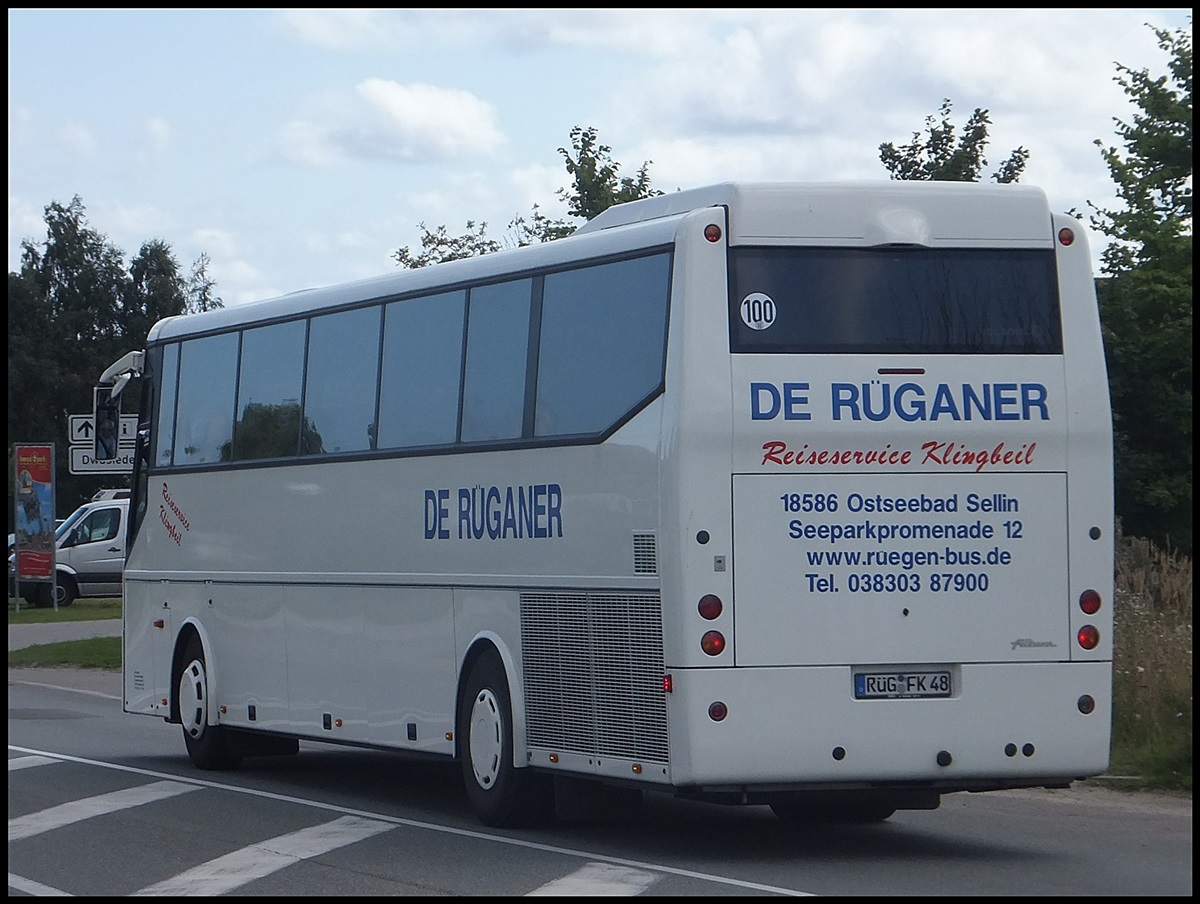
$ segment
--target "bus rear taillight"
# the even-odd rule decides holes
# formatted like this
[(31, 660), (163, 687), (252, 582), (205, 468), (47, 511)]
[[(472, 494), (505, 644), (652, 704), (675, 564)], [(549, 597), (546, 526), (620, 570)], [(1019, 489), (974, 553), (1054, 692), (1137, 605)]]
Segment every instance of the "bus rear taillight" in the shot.
[(711, 243), (716, 243), (721, 239), (722, 231), (718, 225), (714, 224), (708, 224), (704, 230), (704, 238)]
[(1101, 607), (1101, 598), (1099, 593), (1092, 589), (1087, 589), (1080, 595), (1079, 602), (1080, 608), (1085, 614), (1092, 615), (1096, 614)]
[(1062, 227), (1058, 233), (1058, 241), (1064, 246), (1068, 246), (1072, 245), (1075, 239), (1075, 233), (1070, 227)]
[(1084, 650), (1092, 650), (1099, 644), (1100, 638), (1100, 634), (1098, 629), (1091, 625), (1085, 625), (1078, 630), (1077, 637), (1078, 643)]
[(711, 656), (718, 656), (725, 648), (726, 642), (722, 633), (714, 630), (705, 633), (701, 639), (701, 647), (704, 652)]
[(712, 594), (707, 594), (700, 599), (698, 606), (698, 610), (700, 615), (707, 620), (713, 620), (720, 616), (723, 610), (723, 604), (720, 598)]

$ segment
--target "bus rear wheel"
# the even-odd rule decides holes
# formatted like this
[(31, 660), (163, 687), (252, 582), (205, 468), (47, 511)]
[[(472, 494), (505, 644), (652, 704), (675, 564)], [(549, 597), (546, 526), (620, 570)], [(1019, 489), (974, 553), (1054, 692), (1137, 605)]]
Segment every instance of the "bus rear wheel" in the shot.
[(552, 777), (517, 768), (513, 765), (513, 728), (511, 698), (503, 666), (495, 654), (487, 654), (477, 659), (470, 669), (461, 700), (458, 722), (461, 741), (460, 758), (467, 795), (480, 821), (491, 827), (516, 827), (537, 825), (551, 820), (555, 811)]
[(187, 751), (194, 765), (203, 770), (224, 770), (236, 767), (241, 758), (230, 753), (227, 733), (223, 728), (208, 721), (210, 688), (203, 645), (197, 636), (193, 635), (187, 643), (178, 682), (179, 709)]

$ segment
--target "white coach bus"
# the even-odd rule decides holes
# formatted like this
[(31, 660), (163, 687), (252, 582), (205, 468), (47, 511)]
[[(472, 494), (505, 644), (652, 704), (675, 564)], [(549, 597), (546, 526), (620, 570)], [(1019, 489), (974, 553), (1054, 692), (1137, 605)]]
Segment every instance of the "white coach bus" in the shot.
[(101, 376), (114, 389), (141, 375), (140, 441), (124, 592), (124, 709), (181, 724), (189, 756), (200, 769), (230, 768), (245, 756), (296, 752), (302, 739), (457, 757), (474, 810), (486, 825), (523, 825), (552, 814), (554, 786), (569, 778), (708, 801), (769, 805), (782, 819), (880, 820), (903, 808), (935, 808), (945, 792), (1064, 785), (1108, 768), (1111, 718), (1113, 522), (1110, 406), (1088, 245), (1078, 220), (1051, 211), (1041, 190), (1015, 185), (883, 181), (869, 184), (723, 184), (615, 206), (563, 240), (159, 322), (145, 344)]

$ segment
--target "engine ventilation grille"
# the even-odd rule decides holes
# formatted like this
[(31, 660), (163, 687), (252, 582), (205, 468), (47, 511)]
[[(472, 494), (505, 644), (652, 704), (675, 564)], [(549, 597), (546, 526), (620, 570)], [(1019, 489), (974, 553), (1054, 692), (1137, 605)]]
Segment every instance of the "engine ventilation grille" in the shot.
[(658, 594), (583, 592), (575, 593), (529, 593), (521, 595), (522, 656), (528, 744), (596, 757), (614, 756), (664, 764), (668, 762), (666, 701), (662, 686), (664, 660), (660, 598)]
[(634, 533), (633, 538), (633, 558), (635, 574), (657, 574), (657, 563), (656, 538), (654, 533)]

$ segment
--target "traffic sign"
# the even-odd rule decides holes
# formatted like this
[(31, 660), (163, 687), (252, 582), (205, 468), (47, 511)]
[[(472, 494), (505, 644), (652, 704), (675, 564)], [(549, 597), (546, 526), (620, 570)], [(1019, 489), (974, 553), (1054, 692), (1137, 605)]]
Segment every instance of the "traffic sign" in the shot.
[(111, 460), (97, 461), (94, 457), (94, 449), (89, 445), (73, 445), (69, 447), (70, 453), (70, 474), (90, 474), (111, 473), (128, 474), (132, 473), (135, 455), (135, 449), (133, 445), (123, 445), (119, 448), (117, 457)]
[[(95, 417), (91, 414), (71, 414), (69, 418), (69, 436), (71, 445), (91, 446), (94, 442), (95, 432)], [(135, 445), (138, 419), (136, 415), (121, 415), (118, 440), (121, 447)]]

